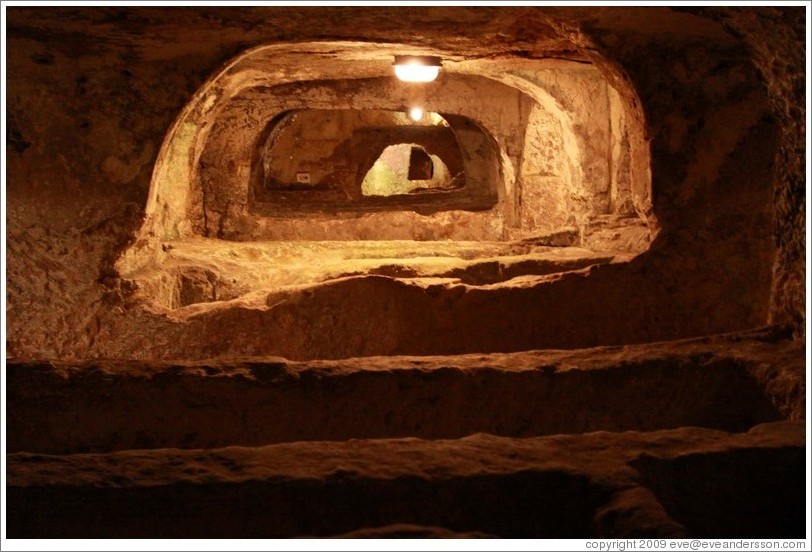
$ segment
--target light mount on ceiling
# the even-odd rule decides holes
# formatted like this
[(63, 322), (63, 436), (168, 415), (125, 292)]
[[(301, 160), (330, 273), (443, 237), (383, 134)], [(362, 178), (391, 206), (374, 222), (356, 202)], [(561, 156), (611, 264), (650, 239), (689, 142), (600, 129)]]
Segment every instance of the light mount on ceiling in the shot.
[(420, 121), (423, 117), (425, 111), (420, 107), (413, 107), (409, 109), (408, 114), (409, 118), (416, 122)]
[(408, 55), (395, 55), (394, 69), (396, 76), (401, 80), (407, 82), (430, 82), (435, 80), (439, 72), (441, 65), (442, 58), (438, 56)]

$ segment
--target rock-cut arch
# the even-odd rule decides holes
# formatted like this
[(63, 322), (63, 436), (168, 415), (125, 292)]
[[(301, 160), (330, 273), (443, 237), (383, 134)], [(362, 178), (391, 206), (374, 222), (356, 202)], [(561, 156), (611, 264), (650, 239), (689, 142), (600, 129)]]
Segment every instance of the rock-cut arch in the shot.
[[(299, 86), (309, 82), (315, 98), (319, 82), (367, 79), (391, 79), (391, 56), (410, 47), (395, 44), (373, 46), (354, 42), (317, 42), (305, 44), (260, 46), (247, 51), (227, 63), (212, 75), (185, 106), (166, 135), (154, 169), (143, 224), (132, 246), (119, 258), (118, 267), (122, 273), (131, 272), (160, 258), (161, 242), (201, 235), (193, 220), (201, 217), (206, 189), (200, 181), (201, 156), (226, 107), (246, 91)], [(584, 150), (589, 147), (575, 130), (579, 124), (561, 93), (533, 77), (533, 60), (519, 60), (503, 71), (497, 64), (481, 60), (444, 63), (450, 82), (460, 82), (461, 89), (466, 88), (465, 79), (478, 79), (506, 87), (528, 98), (529, 118), (550, 120), (560, 142), (555, 154), (560, 173), (556, 176), (557, 194), (568, 202), (549, 227), (562, 223), (564, 212), (571, 219), (583, 219), (593, 214), (612, 211), (611, 205), (588, 188), (590, 177), (584, 173)], [(511, 228), (519, 230), (528, 219), (522, 217), (520, 195), (530, 180), (527, 173), (533, 158), (526, 149), (533, 143), (526, 127), (515, 129), (514, 138), (494, 136), (498, 146), (502, 235), (509, 236)], [(631, 191), (636, 212), (651, 218), (649, 173), (636, 171)], [(248, 184), (244, 195), (228, 199), (227, 209), (236, 213), (247, 210)], [(226, 161), (225, 170), (248, 177), (252, 170), (249, 162)], [(328, 107), (341, 102), (335, 88), (322, 87), (323, 104), (312, 107)], [(276, 113), (268, 114), (269, 118), (297, 105), (285, 97)], [(645, 157), (645, 147), (638, 147), (632, 156)], [(642, 120), (642, 115), (634, 113), (626, 119)], [(485, 129), (489, 123), (475, 121)], [(625, 204), (622, 197), (616, 204)], [(615, 189), (605, 195), (617, 194)]]

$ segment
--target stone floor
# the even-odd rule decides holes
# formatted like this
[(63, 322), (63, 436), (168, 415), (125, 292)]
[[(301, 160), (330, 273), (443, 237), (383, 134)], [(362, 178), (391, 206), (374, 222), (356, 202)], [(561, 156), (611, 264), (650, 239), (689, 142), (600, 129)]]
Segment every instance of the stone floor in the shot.
[(680, 537), (802, 537), (804, 532), (805, 409), (804, 346), (767, 330), (683, 341), (580, 350), (435, 357), (375, 357), (328, 361), (292, 362), (273, 357), (230, 362), (157, 363), (102, 361), (77, 364), (11, 362), (8, 366), (8, 434), (7, 483), (9, 537), (213, 538), (282, 537), (510, 537), (539, 538), (647, 536)]

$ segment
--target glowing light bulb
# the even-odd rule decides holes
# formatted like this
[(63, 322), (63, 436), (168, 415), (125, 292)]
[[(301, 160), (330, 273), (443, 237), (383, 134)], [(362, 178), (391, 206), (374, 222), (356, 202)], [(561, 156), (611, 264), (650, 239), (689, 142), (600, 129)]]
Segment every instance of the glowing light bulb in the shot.
[(411, 82), (430, 82), (436, 79), (438, 75), (440, 67), (440, 58), (433, 56), (396, 56), (394, 68), (396, 76), (402, 81)]
[(409, 116), (412, 120), (416, 122), (421, 120), (423, 116), (424, 112), (422, 108), (418, 107), (412, 107), (409, 112)]
[(439, 71), (439, 67), (425, 66), (417, 64), (409, 64), (407, 65), (399, 65), (395, 66), (395, 71), (396, 75), (400, 80), (408, 82), (431, 82), (437, 78)]

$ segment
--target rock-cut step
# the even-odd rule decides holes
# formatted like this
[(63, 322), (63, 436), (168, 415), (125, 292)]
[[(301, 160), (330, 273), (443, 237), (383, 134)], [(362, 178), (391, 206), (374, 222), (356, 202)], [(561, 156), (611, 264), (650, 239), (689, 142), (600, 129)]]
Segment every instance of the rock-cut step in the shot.
[(803, 422), (780, 422), (758, 426), (743, 434), (698, 428), (618, 433), (604, 432), (519, 439), (480, 434), (453, 440), (390, 439), (287, 443), (256, 448), (234, 447), (206, 450), (157, 449), (70, 455), (48, 455), (19, 452), (7, 456), (7, 533), (10, 538), (263, 538), (402, 535), (444, 537), (559, 538), (621, 537), (803, 538), (805, 529), (805, 427)]
[(60, 454), (154, 448), (219, 448), (232, 445), (253, 446), (299, 441), (394, 438), (453, 439), (476, 433), (521, 437), (601, 431), (652, 430), (692, 426), (740, 433), (759, 423), (804, 418), (805, 355), (802, 343), (776, 340), (756, 333), (673, 342), (571, 351), (535, 351), (519, 353), (436, 357), (372, 357), (333, 361), (294, 362), (268, 358), (233, 362), (156, 363), (111, 361), (76, 364), (9, 361), (7, 368), (7, 450)]

